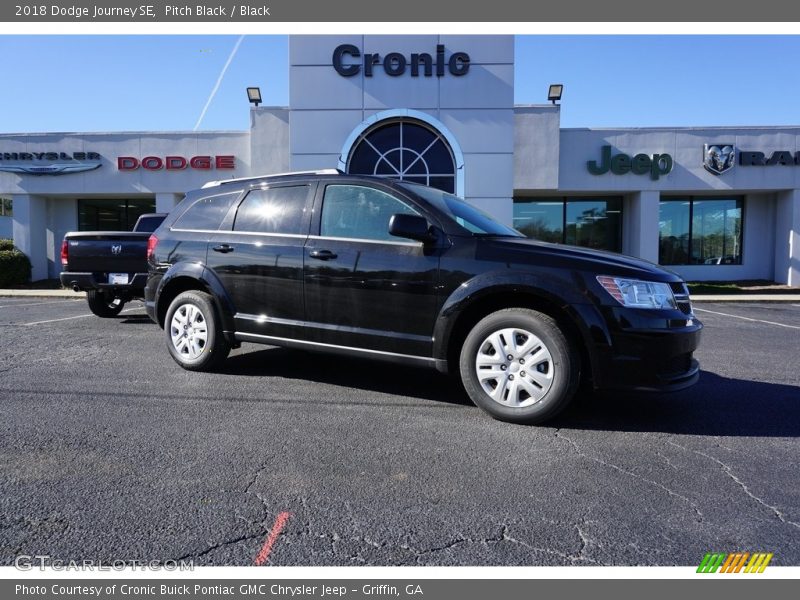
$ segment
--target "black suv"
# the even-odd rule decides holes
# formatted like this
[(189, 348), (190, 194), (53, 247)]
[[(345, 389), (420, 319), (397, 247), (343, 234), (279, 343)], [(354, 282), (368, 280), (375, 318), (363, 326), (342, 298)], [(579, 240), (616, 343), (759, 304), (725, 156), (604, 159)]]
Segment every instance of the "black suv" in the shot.
[(695, 383), (699, 367), (693, 356), (703, 327), (693, 314), (687, 289), (680, 277), (646, 261), (616, 254), (530, 240), (455, 196), (420, 184), (324, 171), (212, 182), (189, 194), (154, 233), (149, 245), (149, 275), (145, 292), (147, 312), (165, 331), (167, 348), (177, 363), (188, 370), (212, 370), (242, 341), (359, 356), (429, 367), (459, 375), (472, 401), (496, 418), (521, 423), (539, 423), (554, 416), (566, 406), (583, 379), (596, 389), (677, 390)]

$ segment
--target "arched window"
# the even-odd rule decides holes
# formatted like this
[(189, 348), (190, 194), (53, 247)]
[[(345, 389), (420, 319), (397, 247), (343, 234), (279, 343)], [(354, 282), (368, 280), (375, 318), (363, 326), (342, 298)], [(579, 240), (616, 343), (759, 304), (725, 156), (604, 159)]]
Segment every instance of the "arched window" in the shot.
[(365, 131), (357, 138), (351, 149), (347, 165), (347, 172), (353, 174), (373, 175), (425, 184), (453, 194), (456, 189), (456, 166), (452, 150), (443, 135), (423, 122), (410, 118), (402, 118), (381, 121)]

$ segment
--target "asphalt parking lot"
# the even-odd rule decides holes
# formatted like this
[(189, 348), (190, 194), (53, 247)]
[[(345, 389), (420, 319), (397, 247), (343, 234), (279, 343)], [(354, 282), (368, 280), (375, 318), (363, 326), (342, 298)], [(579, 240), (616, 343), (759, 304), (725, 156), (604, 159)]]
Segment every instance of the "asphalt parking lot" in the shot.
[(222, 373), (186, 373), (169, 358), (160, 330), (147, 319), (140, 303), (130, 305), (117, 320), (92, 317), (83, 301), (0, 297), (0, 564), (12, 564), (18, 554), (45, 554), (64, 560), (194, 559), (195, 564), (369, 565), (697, 565), (707, 551), (770, 551), (775, 565), (800, 565), (800, 443), (800, 305), (696, 304), (707, 330), (698, 356), (704, 369), (698, 386), (670, 396), (583, 396), (559, 421), (544, 427), (515, 426), (490, 420), (444, 377), (426, 371), (246, 344), (231, 354)]

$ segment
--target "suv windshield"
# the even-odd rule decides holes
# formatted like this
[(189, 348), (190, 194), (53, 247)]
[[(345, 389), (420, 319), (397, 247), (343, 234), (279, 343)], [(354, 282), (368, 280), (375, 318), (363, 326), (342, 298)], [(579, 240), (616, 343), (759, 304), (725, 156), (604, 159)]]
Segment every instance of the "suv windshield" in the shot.
[(491, 216), (454, 195), (422, 185), (402, 181), (399, 185), (418, 195), (455, 221), (458, 225), (474, 235), (524, 237), (520, 232), (497, 221)]

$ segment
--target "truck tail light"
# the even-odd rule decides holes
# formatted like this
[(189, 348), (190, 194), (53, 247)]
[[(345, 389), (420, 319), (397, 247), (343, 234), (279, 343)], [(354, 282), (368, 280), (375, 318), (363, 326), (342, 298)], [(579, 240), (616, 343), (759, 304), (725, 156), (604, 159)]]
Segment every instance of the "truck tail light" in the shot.
[(69, 252), (67, 239), (62, 241), (60, 257), (61, 255), (61, 264), (65, 267), (68, 263), (68, 256)]
[(154, 253), (158, 243), (158, 239), (155, 234), (151, 234), (148, 239), (146, 255), (149, 262)]

